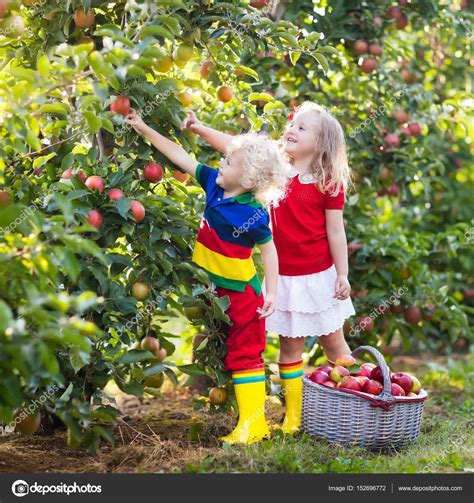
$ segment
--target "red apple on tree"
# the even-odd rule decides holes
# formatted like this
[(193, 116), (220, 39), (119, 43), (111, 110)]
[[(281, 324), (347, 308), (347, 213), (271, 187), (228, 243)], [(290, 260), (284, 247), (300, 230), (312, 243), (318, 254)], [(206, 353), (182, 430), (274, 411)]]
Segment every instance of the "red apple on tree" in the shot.
[(86, 13), (83, 8), (79, 7), (75, 12), (73, 18), (75, 23), (77, 27), (82, 28), (88, 28), (94, 24), (95, 16), (94, 12), (91, 10), (89, 10)]
[(261, 9), (267, 6), (268, 4), (268, 0), (255, 0), (250, 2), (250, 5), (255, 8), (260, 9)]
[(207, 79), (212, 72), (213, 72), (215, 68), (215, 63), (211, 60), (207, 60), (202, 63), (199, 71), (202, 78)]
[(115, 100), (115, 101), (110, 104), (110, 110), (115, 113), (119, 114), (125, 117), (126, 116), (130, 113), (131, 109), (130, 102), (128, 98), (124, 96), (118, 96)]
[(221, 101), (225, 103), (230, 101), (231, 100), (233, 96), (233, 92), (231, 88), (227, 86), (223, 86), (218, 89), (217, 94), (217, 98)]
[(145, 300), (148, 296), (149, 292), (149, 288), (148, 287), (145, 283), (139, 282), (135, 282), (132, 287), (132, 294), (137, 300), (141, 301)]
[(385, 137), (385, 143), (387, 146), (394, 147), (398, 148), (400, 145), (400, 140), (398, 135), (394, 133), (388, 133)]
[(192, 102), (192, 97), (190, 93), (186, 92), (182, 92), (178, 94), (178, 98), (184, 107), (185, 107), (189, 106)]
[(412, 306), (405, 309), (404, 316), (405, 320), (407, 323), (415, 325), (419, 323), (423, 318), (421, 310), (417, 307), (416, 306)]
[(75, 174), (71, 168), (69, 168), (64, 171), (61, 176), (61, 179), (71, 179), (69, 178), (75, 177), (82, 181), (84, 184), (87, 179), (87, 177), (85, 174), (82, 170), (78, 170)]
[(154, 183), (161, 181), (163, 177), (163, 169), (161, 165), (156, 163), (148, 163), (144, 169), (144, 178), (148, 181)]
[(375, 70), (378, 66), (378, 61), (372, 58), (367, 58), (362, 61), (362, 62), (360, 66), (361, 70), (366, 73), (370, 73)]
[(8, 4), (7, 0), (0, 0), (0, 18), (6, 17), (5, 16), (8, 11)]
[(408, 19), (407, 17), (403, 12), (400, 16), (395, 19), (395, 24), (396, 28), (400, 30), (405, 28), (408, 24)]
[(409, 115), (406, 111), (399, 109), (395, 109), (392, 113), (393, 118), (396, 120), (398, 124), (402, 124), (407, 122), (409, 119)]
[(362, 331), (369, 331), (373, 330), (374, 326), (374, 320), (369, 316), (363, 316), (358, 318), (357, 318), (356, 322)]
[(3, 190), (1, 191), (0, 192), (0, 208), (4, 208), (11, 204), (12, 200), (12, 196), (11, 195), (8, 191)]
[(131, 208), (132, 214), (136, 222), (139, 223), (145, 218), (145, 209), (143, 205), (138, 201), (132, 201), (131, 204)]
[(87, 178), (85, 182), (86, 187), (87, 187), (92, 190), (97, 190), (101, 193), (104, 189), (104, 185), (103, 181), (101, 177), (96, 175), (92, 175)]
[(374, 43), (369, 46), (369, 51), (372, 55), (379, 56), (383, 53), (383, 50), (381, 46), (376, 43)]
[(124, 195), (123, 191), (117, 188), (111, 188), (107, 193), (111, 201), (117, 201), (123, 197), (124, 197)]
[(400, 17), (403, 13), (402, 9), (400, 7), (396, 6), (394, 6), (389, 9), (386, 16), (392, 19), (396, 19)]
[(140, 344), (140, 348), (145, 351), (150, 351), (148, 352), (154, 353), (160, 349), (160, 345), (158, 339), (154, 337), (150, 336), (145, 336), (142, 340)]
[(103, 222), (103, 217), (97, 210), (93, 209), (91, 209), (87, 217), (87, 222), (94, 227), (98, 229), (102, 226)]
[(416, 123), (412, 123), (408, 124), (408, 129), (410, 133), (411, 136), (417, 136), (421, 134), (422, 130), (422, 128), (420, 124), (415, 122)]
[(369, 48), (369, 46), (367, 42), (359, 39), (354, 42), (353, 47), (354, 52), (358, 55), (360, 55), (368, 52)]

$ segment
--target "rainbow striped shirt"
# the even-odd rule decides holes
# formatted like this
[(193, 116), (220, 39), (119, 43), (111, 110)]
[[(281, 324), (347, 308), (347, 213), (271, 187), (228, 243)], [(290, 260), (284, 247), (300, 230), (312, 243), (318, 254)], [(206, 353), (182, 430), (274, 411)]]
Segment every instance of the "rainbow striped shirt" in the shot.
[(272, 238), (269, 222), (269, 214), (262, 204), (258, 203), (252, 193), (247, 193), (234, 197), (224, 198), (224, 190), (215, 183), (219, 171), (201, 163), (197, 165), (196, 174), (197, 181), (203, 188), (206, 194), (206, 204), (192, 258), (194, 262), (205, 269), (215, 285), (237, 291), (244, 291), (247, 284), (251, 284), (258, 296), (261, 292), (261, 284), (252, 259), (252, 251), (255, 245), (259, 245), (269, 242)]

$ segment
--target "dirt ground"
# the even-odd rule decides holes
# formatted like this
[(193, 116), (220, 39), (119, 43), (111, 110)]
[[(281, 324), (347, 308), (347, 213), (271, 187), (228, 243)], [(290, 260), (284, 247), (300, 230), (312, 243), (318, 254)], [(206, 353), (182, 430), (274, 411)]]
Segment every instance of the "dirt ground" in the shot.
[[(114, 431), (115, 445), (102, 444), (96, 457), (82, 451), (68, 448), (66, 444), (66, 430), (56, 430), (52, 435), (38, 434), (31, 436), (8, 435), (0, 439), (0, 473), (50, 473), (55, 472), (74, 473), (148, 473), (171, 472), (185, 470), (187, 466), (197, 464), (207, 457), (219, 458), (224, 452), (217, 438), (231, 431), (236, 419), (229, 413), (220, 413), (210, 414), (207, 408), (199, 411), (193, 410), (193, 402), (199, 395), (188, 388), (175, 388), (163, 393), (161, 397), (142, 398), (121, 394), (116, 396), (117, 404), (122, 413), (119, 423)], [(282, 423), (284, 411), (275, 396), (268, 403), (268, 415), (269, 423), (275, 426)], [(416, 370), (422, 365), (422, 358), (399, 357), (393, 367)], [(189, 431), (199, 432), (199, 439), (189, 439)]]
[[(120, 395), (116, 397), (118, 405), (123, 414), (114, 432), (115, 447), (103, 444), (95, 457), (79, 450), (68, 448), (65, 430), (57, 430), (51, 435), (36, 434), (32, 436), (11, 435), (0, 439), (0, 473), (140, 473), (144, 472), (151, 473), (180, 471), (190, 464), (198, 463), (208, 456), (219, 457), (223, 452), (218, 437), (231, 431), (236, 419), (230, 414), (210, 414), (208, 410), (200, 411), (193, 410), (193, 400), (199, 396), (186, 388), (177, 388), (164, 393), (161, 397), (154, 397), (147, 399), (126, 395)], [(277, 402), (270, 404), (270, 421), (278, 425), (283, 417), (283, 409)], [(199, 432), (199, 438), (191, 441), (188, 436), (190, 430)]]

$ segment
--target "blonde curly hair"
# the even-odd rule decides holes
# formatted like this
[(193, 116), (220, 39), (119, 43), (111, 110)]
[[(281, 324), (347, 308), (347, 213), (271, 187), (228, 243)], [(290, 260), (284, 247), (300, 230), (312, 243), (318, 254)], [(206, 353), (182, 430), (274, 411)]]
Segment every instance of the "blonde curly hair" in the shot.
[(289, 178), (289, 172), (290, 166), (275, 141), (265, 134), (249, 133), (245, 133), (234, 137), (227, 147), (226, 155), (239, 151), (243, 152), (244, 174), (241, 183), (244, 188), (247, 188), (253, 192), (257, 200), (263, 204), (275, 206), (284, 198)]
[(353, 184), (351, 179), (351, 175), (346, 152), (346, 144), (343, 130), (337, 119), (328, 111), (323, 107), (313, 102), (306, 101), (294, 112), (293, 121), (299, 114), (310, 112), (314, 118), (315, 126), (317, 130), (314, 155), (311, 165), (311, 171), (314, 175), (315, 179), (315, 183), (322, 192), (328, 192), (332, 195), (336, 195), (342, 187), (346, 190), (351, 189)]

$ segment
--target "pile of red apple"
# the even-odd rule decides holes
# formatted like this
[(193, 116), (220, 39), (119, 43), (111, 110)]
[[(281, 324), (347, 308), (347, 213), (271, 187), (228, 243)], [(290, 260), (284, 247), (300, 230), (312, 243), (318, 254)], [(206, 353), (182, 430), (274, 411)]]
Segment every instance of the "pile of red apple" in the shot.
[[(343, 355), (336, 359), (333, 367), (328, 365), (319, 367), (307, 377), (313, 382), (327, 387), (344, 389), (357, 391), (373, 395), (380, 395), (383, 390), (383, 377), (381, 368), (372, 363), (364, 363), (359, 366), (356, 365), (356, 359), (350, 355)], [(414, 375), (404, 372), (390, 373), (391, 385), (391, 395), (398, 397), (417, 397), (422, 390), (420, 381)]]

